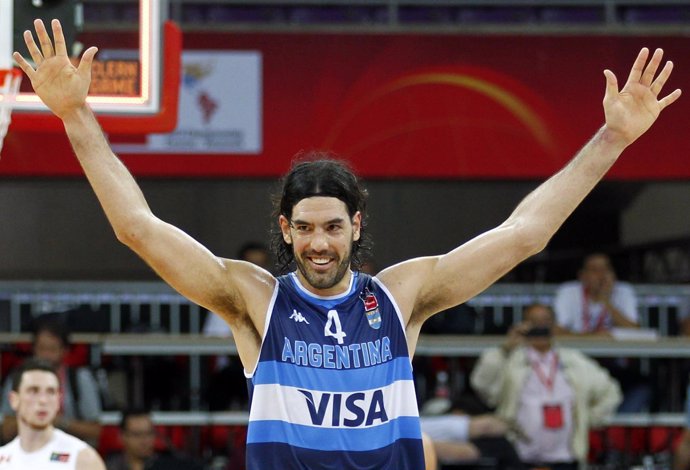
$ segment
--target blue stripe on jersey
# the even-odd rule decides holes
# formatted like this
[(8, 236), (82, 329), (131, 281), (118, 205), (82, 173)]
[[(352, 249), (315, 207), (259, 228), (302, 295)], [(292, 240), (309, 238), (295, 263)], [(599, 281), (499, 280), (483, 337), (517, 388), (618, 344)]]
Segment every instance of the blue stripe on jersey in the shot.
[(314, 451), (280, 443), (248, 444), (247, 470), (265, 469), (294, 470), (340, 470), (344, 469), (353, 470), (422, 470), (424, 461), (421, 445), (415, 445), (406, 439), (401, 439), (391, 445), (376, 451), (349, 452), (335, 451)]
[(393, 440), (402, 439), (421, 439), (421, 434), (418, 417), (399, 417), (381, 425), (365, 428), (348, 429), (348, 432), (344, 433), (342, 428), (331, 428), (297, 425), (275, 420), (253, 421), (247, 436), (247, 444), (273, 442), (288, 443), (295, 446), (316, 450), (331, 451), (335, 450), (348, 451), (366, 451), (378, 449), (390, 445)]
[(253, 385), (276, 384), (305, 388), (312, 390), (340, 392), (348, 392), (354, 390), (366, 390), (382, 388), (400, 380), (413, 380), (408, 357), (401, 357), (386, 363), (386, 367), (377, 366), (346, 370), (340, 369), (321, 369), (274, 361), (261, 362), (253, 379)]

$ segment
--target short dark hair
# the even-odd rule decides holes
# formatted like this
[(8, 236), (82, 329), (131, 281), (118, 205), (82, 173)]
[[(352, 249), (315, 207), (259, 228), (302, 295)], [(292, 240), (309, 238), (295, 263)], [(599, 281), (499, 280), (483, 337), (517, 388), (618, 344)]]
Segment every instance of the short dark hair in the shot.
[[(273, 200), (274, 209), (273, 214), (274, 220), (281, 215), (291, 220), (293, 207), (303, 199), (316, 196), (333, 197), (342, 201), (346, 206), (349, 216), (353, 217), (357, 211), (362, 214), (362, 220), (359, 240), (353, 241), (351, 262), (354, 268), (358, 269), (364, 259), (370, 256), (373, 245), (367, 229), (366, 208), (368, 193), (347, 163), (339, 159), (331, 152), (312, 151), (298, 154), (289, 172), (282, 178), (279, 193), (275, 194)], [(294, 256), (293, 247), (284, 241), (280, 227), (273, 227), (271, 245), (279, 272), (284, 273), (294, 267)]]
[(145, 407), (133, 407), (125, 409), (121, 413), (121, 417), (119, 426), (122, 432), (127, 430), (127, 422), (130, 417), (145, 416), (150, 418), (150, 413)]
[(34, 347), (37, 338), (40, 334), (46, 332), (58, 338), (64, 347), (67, 348), (71, 345), (69, 340), (70, 332), (64, 322), (56, 318), (47, 317), (43, 319), (40, 317), (34, 322), (33, 329), (33, 341)]
[(582, 263), (582, 270), (586, 267), (589, 262), (596, 258), (600, 258), (604, 259), (607, 264), (613, 269), (611, 258), (609, 255), (603, 252), (593, 252), (588, 254), (583, 258)]
[(22, 379), (25, 372), (34, 371), (42, 371), (54, 374), (59, 381), (57, 370), (52, 363), (46, 360), (37, 358), (29, 358), (14, 370), (11, 377), (12, 383), (12, 391), (18, 392), (20, 388)]

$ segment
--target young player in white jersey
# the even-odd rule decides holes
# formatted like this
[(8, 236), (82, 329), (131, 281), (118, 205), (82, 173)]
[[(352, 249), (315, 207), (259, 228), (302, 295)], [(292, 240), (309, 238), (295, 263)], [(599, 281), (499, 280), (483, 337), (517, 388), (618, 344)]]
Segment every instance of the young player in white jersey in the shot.
[(11, 405), (17, 416), (18, 434), (12, 441), (0, 448), (0, 470), (106, 470), (103, 461), (96, 451), (83, 441), (54, 427), (53, 423), (60, 409), (60, 389), (58, 376), (53, 366), (44, 360), (31, 359), (22, 364), (17, 370), (13, 379), (13, 386), (9, 397)]

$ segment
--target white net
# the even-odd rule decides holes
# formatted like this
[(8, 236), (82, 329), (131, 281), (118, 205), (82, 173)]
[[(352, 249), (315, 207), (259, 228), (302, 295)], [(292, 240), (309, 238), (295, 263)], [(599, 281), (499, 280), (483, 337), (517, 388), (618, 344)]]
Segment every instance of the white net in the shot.
[(11, 121), (11, 114), (21, 81), (22, 76), (20, 70), (16, 69), (0, 69), (0, 153), (2, 150), (3, 142), (8, 130), (9, 125)]

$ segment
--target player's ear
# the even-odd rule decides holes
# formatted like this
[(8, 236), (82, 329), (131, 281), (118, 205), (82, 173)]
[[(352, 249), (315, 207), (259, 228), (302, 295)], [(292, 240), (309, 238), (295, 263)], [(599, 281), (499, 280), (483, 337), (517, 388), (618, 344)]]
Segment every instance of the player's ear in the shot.
[(357, 242), (360, 238), (361, 226), (362, 216), (360, 211), (357, 211), (352, 218), (353, 234), (353, 240)]
[(19, 398), (18, 393), (14, 391), (10, 391), (8, 398), (9, 398), (9, 403), (11, 407), (12, 410), (16, 412), (19, 404)]
[(292, 244), (292, 241), (290, 229), (290, 221), (284, 215), (280, 215), (278, 222), (280, 226), (284, 241), (288, 244)]

